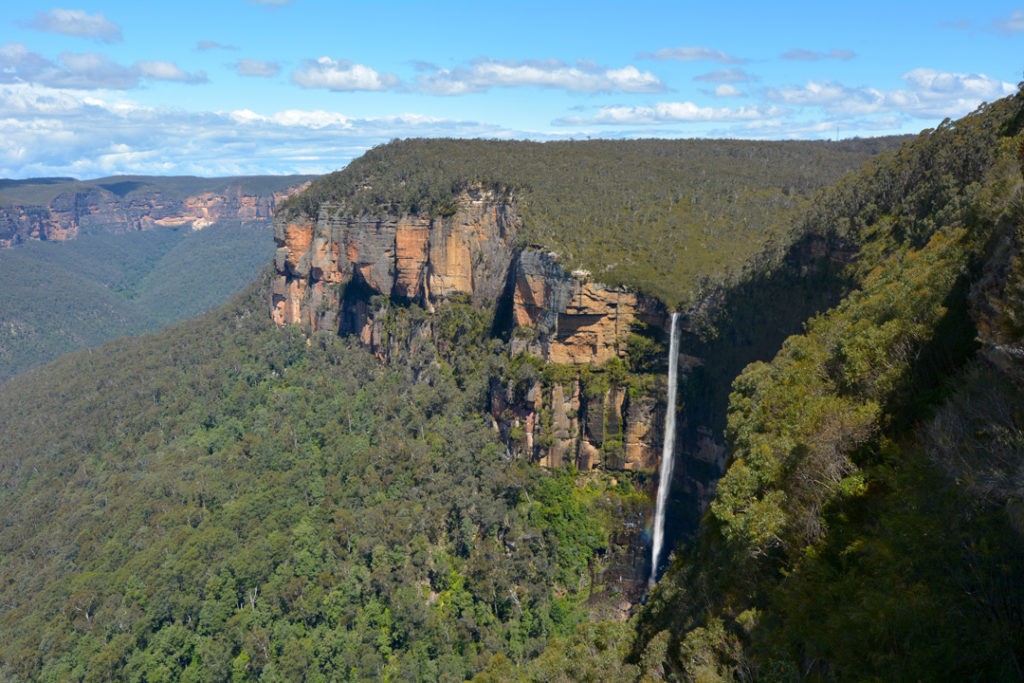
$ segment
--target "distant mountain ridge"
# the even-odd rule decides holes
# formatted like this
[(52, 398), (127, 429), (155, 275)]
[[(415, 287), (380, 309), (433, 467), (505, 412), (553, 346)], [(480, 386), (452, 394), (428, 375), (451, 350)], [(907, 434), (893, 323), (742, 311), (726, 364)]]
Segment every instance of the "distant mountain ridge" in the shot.
[(279, 202), (306, 187), (312, 176), (259, 176), (223, 178), (118, 176), (85, 181), (67, 178), (0, 179), (0, 303), (0, 381), (73, 350), (92, 347), (117, 337), (147, 332), (217, 306), (255, 277), (272, 252), (271, 215)]
[(91, 233), (124, 233), (164, 227), (188, 226), (199, 230), (215, 223), (269, 223), (277, 203), (304, 189), (315, 176), (245, 176), (214, 178), (202, 178), (190, 176), (115, 176), (83, 181), (72, 178), (33, 178), (21, 180), (0, 179), (0, 248), (9, 248), (29, 240), (63, 241)]

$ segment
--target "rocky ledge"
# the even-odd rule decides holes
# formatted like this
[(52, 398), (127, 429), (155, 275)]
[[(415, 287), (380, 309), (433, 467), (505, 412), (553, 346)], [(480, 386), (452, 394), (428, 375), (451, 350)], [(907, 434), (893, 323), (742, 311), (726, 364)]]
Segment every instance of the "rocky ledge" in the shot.
[(455, 297), (465, 298), (494, 315), (494, 328), (508, 335), (513, 350), (570, 368), (558, 382), (492, 381), (491, 414), (510, 447), (551, 467), (574, 461), (582, 470), (597, 467), (654, 471), (660, 460), (663, 387), (629, 390), (625, 382), (608, 381), (599, 369), (624, 354), (626, 340), (638, 323), (665, 330), (667, 313), (659, 301), (622, 288), (604, 286), (582, 271), (567, 272), (550, 252), (517, 245), (515, 236), (522, 222), (513, 197), (474, 187), (459, 196), (450, 215), (431, 217), (404, 215), (377, 217), (347, 215), (341, 205), (323, 204), (317, 216), (275, 220), (276, 257), (271, 313), (277, 325), (297, 324), (308, 333), (322, 331), (355, 336), (374, 351), (386, 355), (379, 297), (416, 302), (429, 311)]

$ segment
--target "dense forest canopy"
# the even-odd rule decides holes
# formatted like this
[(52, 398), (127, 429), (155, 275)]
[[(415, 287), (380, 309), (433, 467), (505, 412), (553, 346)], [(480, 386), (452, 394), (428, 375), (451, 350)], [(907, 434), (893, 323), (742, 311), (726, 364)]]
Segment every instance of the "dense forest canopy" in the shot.
[(895, 148), (903, 138), (877, 138), (840, 141), (759, 142), (724, 140), (605, 140), (544, 142), (435, 139), (400, 140), (372, 149), (342, 170), (319, 178), (306, 192), (281, 205), (278, 216), (316, 215), (322, 202), (340, 203), (352, 215), (416, 214), (441, 216), (452, 210), (453, 199), (469, 186), (482, 186), (513, 197), (524, 218), (524, 230), (516, 239), (553, 250), (568, 269), (586, 268), (598, 280), (611, 284), (625, 284), (660, 298), (671, 306), (693, 301), (703, 287), (736, 280), (771, 240), (784, 240), (805, 203), (815, 192), (879, 152)]
[(839, 305), (807, 321), (805, 333), (787, 339), (772, 362), (751, 364), (734, 382), (728, 420), (731, 464), (708, 511), (700, 538), (679, 555), (642, 615), (634, 656), (657, 657), (667, 672), (684, 680), (1020, 680), (1024, 675), (1024, 528), (1020, 513), (1024, 392), (1020, 364), (1021, 256), (1024, 234), (1024, 99), (1020, 93), (914, 139), (893, 155), (827, 189), (803, 221), (803, 229), (816, 231), (847, 264), (842, 273), (852, 290)]
[[(596, 584), (595, 560), (613, 551), (609, 531), (625, 517), (642, 516), (647, 499), (624, 477), (548, 475), (525, 461), (510, 458), (481, 411), (489, 379), (507, 361), (490, 339), (485, 315), (466, 304), (452, 304), (437, 312), (434, 338), (397, 364), (381, 365), (367, 350), (330, 334), (307, 341), (295, 330), (275, 328), (266, 315), (266, 278), (228, 307), (163, 332), (72, 355), (0, 385), (5, 418), (0, 425), (0, 508), (6, 512), (0, 540), (0, 677), (6, 680), (215, 680), (462, 679), (483, 668), (497, 652), (513, 663), (538, 655), (551, 636), (567, 634), (592, 609), (583, 602), (611, 588)], [(394, 330), (423, 312), (397, 308)]]
[[(353, 340), (271, 326), (265, 277), (229, 305), (163, 332), (75, 354), (1, 384), (0, 458), (0, 677), (9, 680), (621, 680), (1016, 680), (1024, 678), (1024, 480), (1024, 369), (1020, 365), (1024, 307), (1024, 97), (1018, 94), (928, 132), (827, 187), (809, 206), (804, 198), (877, 143), (604, 142), (544, 143), (400, 141), (376, 149), (288, 204), (290, 215), (315, 214), (322, 202), (340, 202), (351, 212), (445, 214), (458, 191), (476, 183), (512, 193), (528, 223), (519, 239), (558, 250), (566, 260), (679, 303), (687, 298), (672, 282), (729, 284), (750, 262), (829, 282), (838, 303), (822, 312), (796, 297), (775, 302), (807, 313), (803, 332), (736, 376), (726, 420), (730, 465), (692, 543), (675, 550), (672, 566), (630, 621), (603, 620), (616, 596), (599, 571), (618, 550), (614, 530), (650, 508), (642, 475), (543, 469), (513, 456), (485, 413), (492, 380), (566, 372), (508, 352), (484, 312), (456, 299), (430, 313), (408, 302), (386, 306), (387, 328), (401, 350), (384, 363)], [(751, 335), (735, 318), (717, 320), (720, 337)], [(702, 239), (709, 241), (707, 260), (678, 266)], [(641, 369), (629, 358), (613, 364), (626, 383)], [(707, 232), (697, 212), (714, 201)], [(773, 256), (750, 260), (774, 239)], [(730, 154), (745, 163), (714, 166)]]
[(71, 351), (94, 346), (124, 335), (150, 332), (218, 306), (249, 284), (271, 259), (274, 248), (269, 226), (252, 227), (219, 223), (201, 231), (167, 228), (122, 234), (88, 234), (66, 242), (29, 241), (13, 249), (0, 249), (0, 353), (0, 381)]

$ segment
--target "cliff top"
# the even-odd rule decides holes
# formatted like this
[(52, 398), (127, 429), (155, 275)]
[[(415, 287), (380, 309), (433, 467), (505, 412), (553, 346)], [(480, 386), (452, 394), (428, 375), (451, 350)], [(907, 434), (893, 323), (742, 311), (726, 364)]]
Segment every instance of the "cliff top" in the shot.
[(223, 193), (230, 188), (239, 187), (245, 191), (257, 194), (271, 193), (285, 190), (313, 179), (317, 176), (292, 175), (288, 176), (240, 176), (209, 178), (190, 176), (115, 176), (86, 180), (67, 177), (52, 178), (0, 179), (0, 206), (23, 205), (45, 205), (61, 194), (71, 192), (87, 192), (93, 190), (104, 190), (120, 197), (160, 192), (172, 199), (179, 199), (205, 192)]
[(743, 267), (769, 240), (785, 231), (804, 204), (817, 190), (882, 151), (896, 147), (904, 138), (879, 138), (839, 141), (603, 140), (543, 142), (434, 139), (399, 140), (374, 148), (342, 170), (320, 178), (304, 193), (280, 205), (278, 215), (286, 219), (303, 215), (315, 217), (323, 203), (340, 204), (350, 215), (446, 215), (453, 210), (455, 197), (469, 186), (483, 186), (512, 196), (522, 214), (524, 227), (517, 239), (524, 244), (540, 244), (558, 253), (564, 267), (589, 269), (596, 279), (615, 285), (627, 285), (656, 296), (673, 305), (693, 300), (704, 283), (737, 278)]

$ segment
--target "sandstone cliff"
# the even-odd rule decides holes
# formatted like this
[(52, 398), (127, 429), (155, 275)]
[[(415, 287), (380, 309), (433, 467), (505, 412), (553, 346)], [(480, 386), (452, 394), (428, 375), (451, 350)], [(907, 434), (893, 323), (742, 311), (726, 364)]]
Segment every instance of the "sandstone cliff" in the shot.
[(622, 288), (606, 287), (583, 272), (566, 272), (551, 253), (518, 245), (514, 239), (522, 223), (513, 198), (476, 188), (461, 193), (450, 215), (433, 217), (406, 215), (379, 217), (347, 215), (343, 207), (328, 203), (321, 205), (318, 216), (275, 221), (276, 271), (271, 305), (273, 319), (278, 325), (297, 324), (307, 332), (325, 331), (358, 336), (362, 343), (383, 356), (389, 355), (382, 326), (385, 301), (414, 301), (429, 311), (453, 298), (466, 298), (493, 315), (495, 330), (509, 337), (512, 354), (524, 352), (549, 363), (576, 368), (557, 381), (493, 379), (491, 393), (491, 414), (511, 449), (553, 467), (571, 462), (584, 469), (599, 467), (654, 471), (661, 455), (661, 389), (629, 390), (626, 381), (609, 381), (601, 369), (625, 354), (625, 342), (637, 323), (664, 329), (666, 314), (660, 302)]
[(341, 208), (325, 204), (316, 220), (275, 221), (275, 236), (278, 246), (275, 262), (277, 273), (274, 287), (273, 318), (279, 324), (298, 323), (307, 332), (326, 330), (356, 334), (368, 341), (373, 336), (375, 320), (367, 306), (370, 296), (377, 295), (415, 301), (430, 309), (438, 302), (456, 295), (469, 296), (477, 305), (494, 307), (504, 290), (508, 267), (513, 257), (512, 239), (520, 220), (509, 204), (483, 192), (466, 192), (459, 200), (457, 210), (449, 217), (400, 216), (381, 218), (347, 216)]
[(45, 180), (5, 181), (0, 187), (0, 248), (8, 248), (27, 240), (61, 241), (76, 238), (79, 234), (100, 232), (121, 233), (165, 227), (188, 226), (197, 231), (215, 223), (232, 222), (247, 224), (270, 223), (277, 203), (307, 187), (309, 178), (301, 176), (274, 178), (204, 179), (195, 178), (183, 179), (150, 177), (112, 178), (81, 182), (70, 179), (54, 182)]

